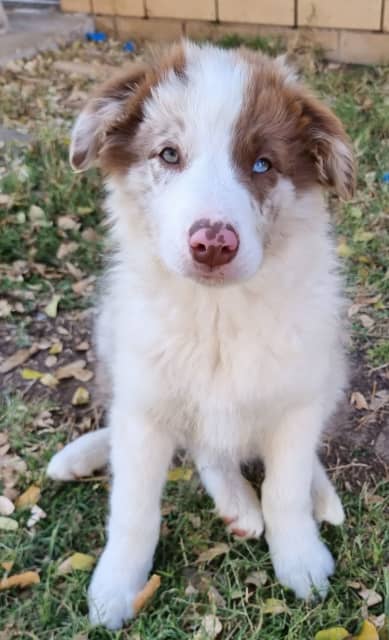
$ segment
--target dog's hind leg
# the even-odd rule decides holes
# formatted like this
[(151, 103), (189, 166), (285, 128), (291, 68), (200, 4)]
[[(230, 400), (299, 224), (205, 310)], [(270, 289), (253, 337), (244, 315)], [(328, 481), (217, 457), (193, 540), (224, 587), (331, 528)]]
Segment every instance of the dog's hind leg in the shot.
[(214, 500), (217, 512), (227, 524), (229, 532), (241, 538), (260, 538), (264, 527), (260, 503), (255, 490), (240, 472), (239, 466), (234, 466), (232, 462), (229, 468), (209, 459), (206, 455), (199, 454), (194, 457), (203, 483), (207, 491)]
[(326, 521), (334, 525), (340, 525), (344, 520), (344, 511), (340, 499), (335, 490), (323, 466), (318, 457), (316, 457), (312, 481), (312, 497), (314, 516), (317, 522)]
[(103, 428), (83, 435), (67, 445), (51, 459), (47, 469), (47, 475), (54, 480), (68, 481), (75, 480), (80, 477), (91, 475), (94, 471), (103, 467), (108, 463), (110, 448), (110, 434), (108, 428)]

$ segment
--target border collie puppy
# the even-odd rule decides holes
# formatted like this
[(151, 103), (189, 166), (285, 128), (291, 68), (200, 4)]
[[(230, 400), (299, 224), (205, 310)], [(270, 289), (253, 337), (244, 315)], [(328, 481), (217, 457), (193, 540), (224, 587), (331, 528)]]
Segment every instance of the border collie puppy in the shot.
[[(233, 535), (258, 538), (264, 530), (278, 581), (305, 599), (315, 591), (324, 596), (335, 565), (331, 555), (319, 536), (318, 523), (323, 520), (339, 525), (344, 518), (341, 504), (316, 454), (321, 434), (342, 395), (346, 380), (342, 321), (343, 301), (324, 190), (331, 189), (345, 199), (354, 189), (354, 166), (351, 148), (340, 121), (303, 86), (281, 58), (274, 59), (242, 49), (231, 51), (184, 42), (149, 64), (135, 65), (97, 90), (78, 118), (73, 129), (70, 157), (73, 170), (82, 171), (97, 163), (103, 171), (113, 253), (97, 323), (98, 355), (109, 383), (110, 397), (108, 427), (81, 437), (54, 456), (47, 471), (50, 477), (65, 481), (89, 474), (109, 461), (113, 472), (107, 544), (93, 576), (89, 591), (90, 620), (115, 630), (133, 615), (133, 600), (146, 581), (159, 535), (161, 495), (173, 453), (184, 446), (194, 458), (203, 483)], [(259, 457), (266, 467), (261, 500), (239, 470), (242, 462)]]

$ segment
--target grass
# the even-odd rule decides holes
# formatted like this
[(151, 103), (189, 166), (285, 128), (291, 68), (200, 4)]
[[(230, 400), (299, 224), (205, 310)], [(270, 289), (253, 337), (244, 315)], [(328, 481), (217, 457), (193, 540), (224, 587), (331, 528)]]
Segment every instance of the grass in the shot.
[[(0, 532), (0, 579), (2, 562), (14, 561), (12, 572), (38, 570), (41, 584), (23, 591), (0, 591), (0, 640), (110, 640), (207, 640), (198, 633), (205, 614), (216, 614), (223, 626), (220, 640), (312, 640), (319, 629), (341, 625), (356, 634), (363, 619), (389, 613), (389, 588), (384, 573), (389, 545), (387, 521), (388, 487), (372, 467), (369, 482), (356, 493), (348, 483), (348, 470), (337, 471), (348, 520), (342, 528), (323, 527), (323, 535), (337, 559), (337, 570), (327, 601), (310, 605), (299, 603), (275, 581), (265, 542), (237, 542), (228, 537), (221, 522), (213, 514), (212, 505), (195, 476), (189, 481), (169, 482), (165, 490), (162, 534), (155, 560), (155, 570), (162, 576), (162, 585), (152, 602), (127, 629), (117, 634), (89, 627), (86, 615), (86, 591), (90, 574), (78, 571), (63, 575), (57, 570), (63, 560), (77, 550), (97, 557), (104, 543), (104, 525), (107, 508), (107, 480), (101, 479), (61, 486), (45, 480), (44, 469), (51, 455), (68, 436), (65, 407), (31, 393), (25, 396), (11, 388), (0, 408), (0, 432), (7, 434), (11, 449), (8, 456), (20, 455), (28, 467), (17, 483), (19, 493), (35, 482), (41, 486), (39, 505), (47, 514), (32, 530), (27, 526), (30, 510), (16, 510), (17, 532)], [(0, 297), (9, 300), (12, 308), (7, 320), (13, 332), (15, 349), (30, 345), (29, 333), (34, 314), (42, 311), (54, 292), (61, 294), (60, 314), (90, 305), (89, 297), (77, 294), (73, 287), (79, 280), (100, 272), (103, 235), (99, 175), (93, 171), (84, 176), (73, 175), (67, 166), (67, 127), (73, 111), (67, 106), (66, 121), (57, 125), (58, 111), (55, 90), (62, 91), (63, 77), (55, 78), (50, 67), (53, 57), (101, 56), (120, 62), (120, 48), (93, 50), (90, 45), (79, 45), (36, 60), (36, 77), (47, 71), (51, 88), (38, 93), (38, 82), (32, 83), (31, 93), (41, 130), (32, 144), (9, 153), (0, 148), (9, 168), (0, 185)], [(389, 96), (389, 68), (327, 66), (317, 61), (314, 72), (310, 64), (305, 72), (308, 81), (341, 117), (353, 139), (359, 162), (358, 190), (351, 203), (331, 202), (350, 297), (359, 307), (352, 315), (352, 348), (366, 367), (383, 367), (389, 360), (387, 329), (389, 298), (389, 252), (387, 226), (389, 205), (389, 189), (380, 178), (389, 168), (389, 121), (387, 115)], [(20, 121), (27, 129), (34, 120), (20, 108), (15, 77), (4, 76), (3, 116), (15, 125)], [(367, 611), (351, 582), (361, 582), (385, 599)], [(221, 542), (229, 544), (229, 552), (204, 565), (196, 562), (200, 552)], [(244, 43), (252, 48), (278, 54), (282, 44), (259, 37)], [(286, 603), (287, 610), (277, 615), (264, 613), (264, 601), (274, 597)], [(248, 575), (258, 570), (266, 572), (266, 584), (257, 590), (244, 584)], [(220, 44), (228, 48), (242, 44), (242, 39), (228, 35)], [(73, 243), (72, 253), (59, 258), (61, 245)], [(71, 228), (63, 227), (63, 216), (72, 221)], [(15, 301), (22, 301), (24, 312), (17, 311)], [(74, 79), (61, 104), (74, 88)], [(370, 458), (364, 450), (364, 462)], [(4, 480), (0, 477), (0, 495)]]
[[(375, 486), (374, 501), (365, 495), (346, 494), (344, 498), (348, 522), (341, 528), (324, 527), (323, 535), (338, 559), (337, 571), (328, 599), (313, 606), (299, 603), (275, 581), (265, 542), (236, 542), (227, 536), (223, 524), (213, 515), (211, 502), (200, 487), (196, 475), (189, 481), (168, 482), (162, 505), (169, 514), (164, 517), (163, 534), (156, 554), (155, 567), (162, 578), (162, 587), (150, 606), (136, 620), (127, 631), (115, 634), (99, 629), (91, 630), (87, 622), (85, 596), (89, 575), (82, 571), (60, 576), (58, 569), (61, 562), (75, 551), (96, 555), (104, 543), (104, 526), (107, 498), (107, 483), (101, 480), (57, 486), (43, 477), (43, 469), (58, 442), (58, 437), (51, 435), (42, 456), (34, 421), (48, 406), (34, 403), (27, 405), (15, 398), (2, 408), (2, 425), (8, 432), (13, 451), (27, 462), (28, 473), (21, 485), (40, 484), (42, 491), (41, 506), (47, 514), (33, 533), (26, 526), (29, 510), (15, 512), (20, 527), (16, 533), (2, 534), (0, 544), (0, 562), (14, 561), (13, 572), (35, 569), (40, 571), (41, 581), (36, 588), (17, 594), (11, 591), (0, 593), (0, 608), (7, 640), (22, 638), (66, 640), (80, 637), (95, 640), (139, 637), (143, 640), (192, 639), (205, 614), (216, 613), (223, 626), (223, 637), (238, 640), (268, 639), (311, 640), (319, 629), (340, 624), (355, 633), (362, 620), (362, 602), (349, 582), (358, 580), (385, 597), (384, 570), (389, 540), (385, 511), (387, 493), (383, 483)], [(200, 552), (221, 542), (230, 545), (229, 552), (207, 564), (195, 563)], [(286, 603), (287, 611), (278, 615), (263, 614), (263, 602), (269, 598), (276, 598)], [(267, 583), (260, 589), (247, 588), (243, 582), (252, 572), (266, 571)], [(217, 590), (219, 606), (212, 598), (210, 587)], [(382, 613), (382, 605), (376, 605), (369, 614)], [(187, 593), (189, 583), (196, 589)]]

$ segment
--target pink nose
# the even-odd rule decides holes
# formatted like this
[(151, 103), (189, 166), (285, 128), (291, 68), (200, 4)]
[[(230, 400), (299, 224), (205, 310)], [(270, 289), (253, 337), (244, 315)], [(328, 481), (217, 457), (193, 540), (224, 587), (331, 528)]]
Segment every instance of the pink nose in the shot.
[(230, 224), (226, 224), (222, 222), (216, 222), (212, 223), (208, 220), (202, 219), (194, 223), (189, 231), (189, 243), (192, 256), (196, 262), (207, 265), (211, 268), (224, 265), (232, 261), (238, 252), (239, 244), (239, 238), (238, 234)]

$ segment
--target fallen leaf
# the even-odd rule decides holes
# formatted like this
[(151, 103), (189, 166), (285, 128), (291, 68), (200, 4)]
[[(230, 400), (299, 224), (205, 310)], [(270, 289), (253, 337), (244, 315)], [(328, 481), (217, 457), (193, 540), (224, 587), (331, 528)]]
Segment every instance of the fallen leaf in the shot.
[(212, 585), (211, 585), (208, 590), (207, 594), (209, 602), (212, 604), (214, 604), (218, 607), (226, 607), (226, 602), (225, 600), (216, 588)]
[(44, 374), (40, 371), (28, 368), (24, 368), (21, 372), (21, 377), (25, 380), (36, 380), (41, 378)]
[(355, 406), (357, 410), (368, 410), (368, 404), (363, 394), (357, 391), (355, 391), (351, 394), (350, 403), (351, 405)]
[(366, 314), (361, 314), (359, 317), (361, 323), (364, 328), (369, 329), (374, 325), (374, 321), (371, 317)]
[(59, 380), (75, 377), (76, 379), (81, 370), (85, 368), (86, 364), (85, 360), (80, 359), (58, 368), (55, 372), (56, 378)]
[(87, 571), (91, 570), (96, 561), (93, 556), (77, 552), (70, 557), (71, 565), (73, 570)]
[(66, 268), (72, 276), (73, 277), (77, 280), (81, 280), (83, 276), (84, 275), (82, 271), (72, 263), (69, 261), (65, 264)]
[(207, 562), (211, 562), (215, 558), (221, 555), (228, 553), (230, 549), (229, 545), (224, 543), (220, 543), (200, 553), (196, 561), (196, 564)]
[(94, 276), (90, 276), (86, 278), (81, 280), (80, 280), (72, 285), (72, 291), (78, 295), (82, 295), (90, 290), (96, 279), (96, 277)]
[(367, 607), (372, 607), (381, 602), (382, 602), (382, 596), (378, 593), (375, 591), (371, 589), (363, 588), (358, 592), (360, 597), (366, 602)]
[(357, 242), (368, 242), (372, 240), (375, 236), (375, 234), (374, 233), (369, 231), (358, 230), (354, 233), (353, 238), (353, 240)]
[(7, 317), (11, 314), (12, 308), (8, 302), (8, 301), (4, 299), (0, 299), (0, 317), (4, 317), (3, 318)]
[(61, 260), (72, 253), (74, 253), (77, 249), (79, 245), (75, 242), (63, 242), (65, 243), (61, 243), (57, 251), (56, 256), (58, 260)]
[(0, 516), (0, 530), (7, 531), (14, 531), (18, 529), (18, 522), (15, 520), (9, 517), (4, 516)]
[(58, 385), (58, 380), (53, 374), (49, 373), (46, 373), (41, 376), (40, 381), (41, 384), (50, 388), (54, 388)]
[(49, 317), (54, 319), (57, 315), (59, 301), (61, 300), (61, 296), (57, 294), (54, 294), (49, 302), (44, 309), (44, 313)]
[(185, 480), (188, 481), (192, 478), (193, 474), (193, 469), (185, 467), (177, 467), (168, 471), (168, 480), (172, 482), (176, 482), (181, 480)]
[(14, 511), (15, 507), (13, 503), (10, 499), (5, 496), (1, 495), (0, 498), (0, 515), (3, 516), (7, 516), (11, 515)]
[(353, 249), (348, 245), (344, 242), (340, 242), (337, 247), (337, 253), (340, 257), (345, 258), (351, 257), (353, 253)]
[(357, 589), (356, 590), (360, 589), (364, 586), (361, 582), (354, 580), (353, 581), (349, 581), (347, 582), (347, 586), (353, 589)]
[(291, 613), (286, 603), (278, 599), (270, 598), (265, 600), (261, 611), (265, 614), (269, 614), (276, 615), (283, 613)]
[(24, 363), (35, 352), (31, 349), (25, 348), (26, 349), (21, 349), (17, 351), (13, 354), (4, 360), (3, 361), (0, 366), (0, 373), (3, 374), (7, 373), (17, 367)]
[(94, 557), (87, 554), (77, 552), (62, 562), (59, 566), (57, 570), (59, 574), (66, 574), (71, 572), (75, 570), (82, 571), (90, 571), (94, 565), (96, 561)]
[(17, 494), (14, 488), (19, 479), (19, 476), (25, 473), (27, 469), (26, 463), (18, 455), (12, 454), (14, 455), (4, 455), (0, 456), (0, 475), (3, 486), (3, 495), (4, 495), (13, 501)]
[(220, 619), (216, 615), (212, 614), (208, 614), (202, 619), (201, 626), (198, 632), (194, 635), (194, 640), (214, 640), (221, 633), (223, 628)]
[(52, 355), (57, 355), (61, 353), (63, 349), (63, 345), (62, 342), (58, 341), (54, 342), (56, 343), (53, 343), (49, 350), (49, 354)]
[(41, 207), (35, 205), (31, 205), (28, 213), (28, 217), (35, 227), (43, 226), (47, 226), (47, 223), (44, 211)]
[(350, 634), (345, 628), (341, 627), (333, 627), (328, 629), (317, 632), (313, 640), (342, 640), (346, 638), (350, 638)]
[(159, 575), (153, 574), (146, 584), (144, 588), (139, 592), (135, 598), (133, 605), (133, 610), (136, 615), (149, 601), (158, 589), (161, 583), (161, 579)]
[(0, 194), (0, 206), (5, 206), (7, 207), (11, 205), (12, 199), (10, 195), (6, 194)]
[(42, 519), (43, 519), (48, 515), (37, 505), (33, 505), (31, 509), (31, 514), (27, 522), (27, 526), (28, 528), (32, 528), (36, 523)]
[(85, 341), (82, 341), (82, 342), (77, 345), (76, 345), (75, 349), (78, 351), (87, 351), (90, 347), (90, 346), (89, 342)]
[(266, 572), (264, 571), (257, 571), (252, 573), (251, 573), (244, 581), (246, 585), (253, 585), (259, 588), (265, 585), (268, 580), (268, 576)]
[(66, 231), (67, 230), (76, 230), (80, 227), (80, 223), (70, 216), (59, 216), (57, 220), (57, 226), (61, 229)]
[(72, 403), (74, 406), (78, 406), (88, 404), (90, 397), (89, 391), (86, 388), (82, 387), (78, 387), (74, 393), (72, 399)]
[(14, 565), (14, 562), (12, 561), (5, 561), (0, 563), (2, 568), (7, 572), (10, 572), (12, 569)]
[(50, 368), (56, 365), (58, 360), (58, 358), (54, 355), (50, 355), (45, 359), (44, 363), (46, 367)]
[(97, 241), (99, 236), (98, 235), (96, 231), (93, 228), (89, 227), (82, 231), (81, 235), (84, 240), (91, 242), (95, 242)]
[(29, 571), (20, 574), (16, 574), (7, 578), (3, 578), (0, 582), (0, 590), (4, 590), (15, 587), (25, 588), (26, 587), (35, 584), (39, 584), (40, 580), (38, 573), (34, 571)]
[(23, 509), (27, 507), (30, 507), (36, 504), (40, 498), (41, 492), (39, 487), (35, 485), (32, 485), (18, 497), (16, 501), (16, 509)]
[(353, 640), (379, 640), (379, 636), (376, 628), (372, 622), (365, 620), (362, 625), (361, 629), (358, 635), (353, 636)]

